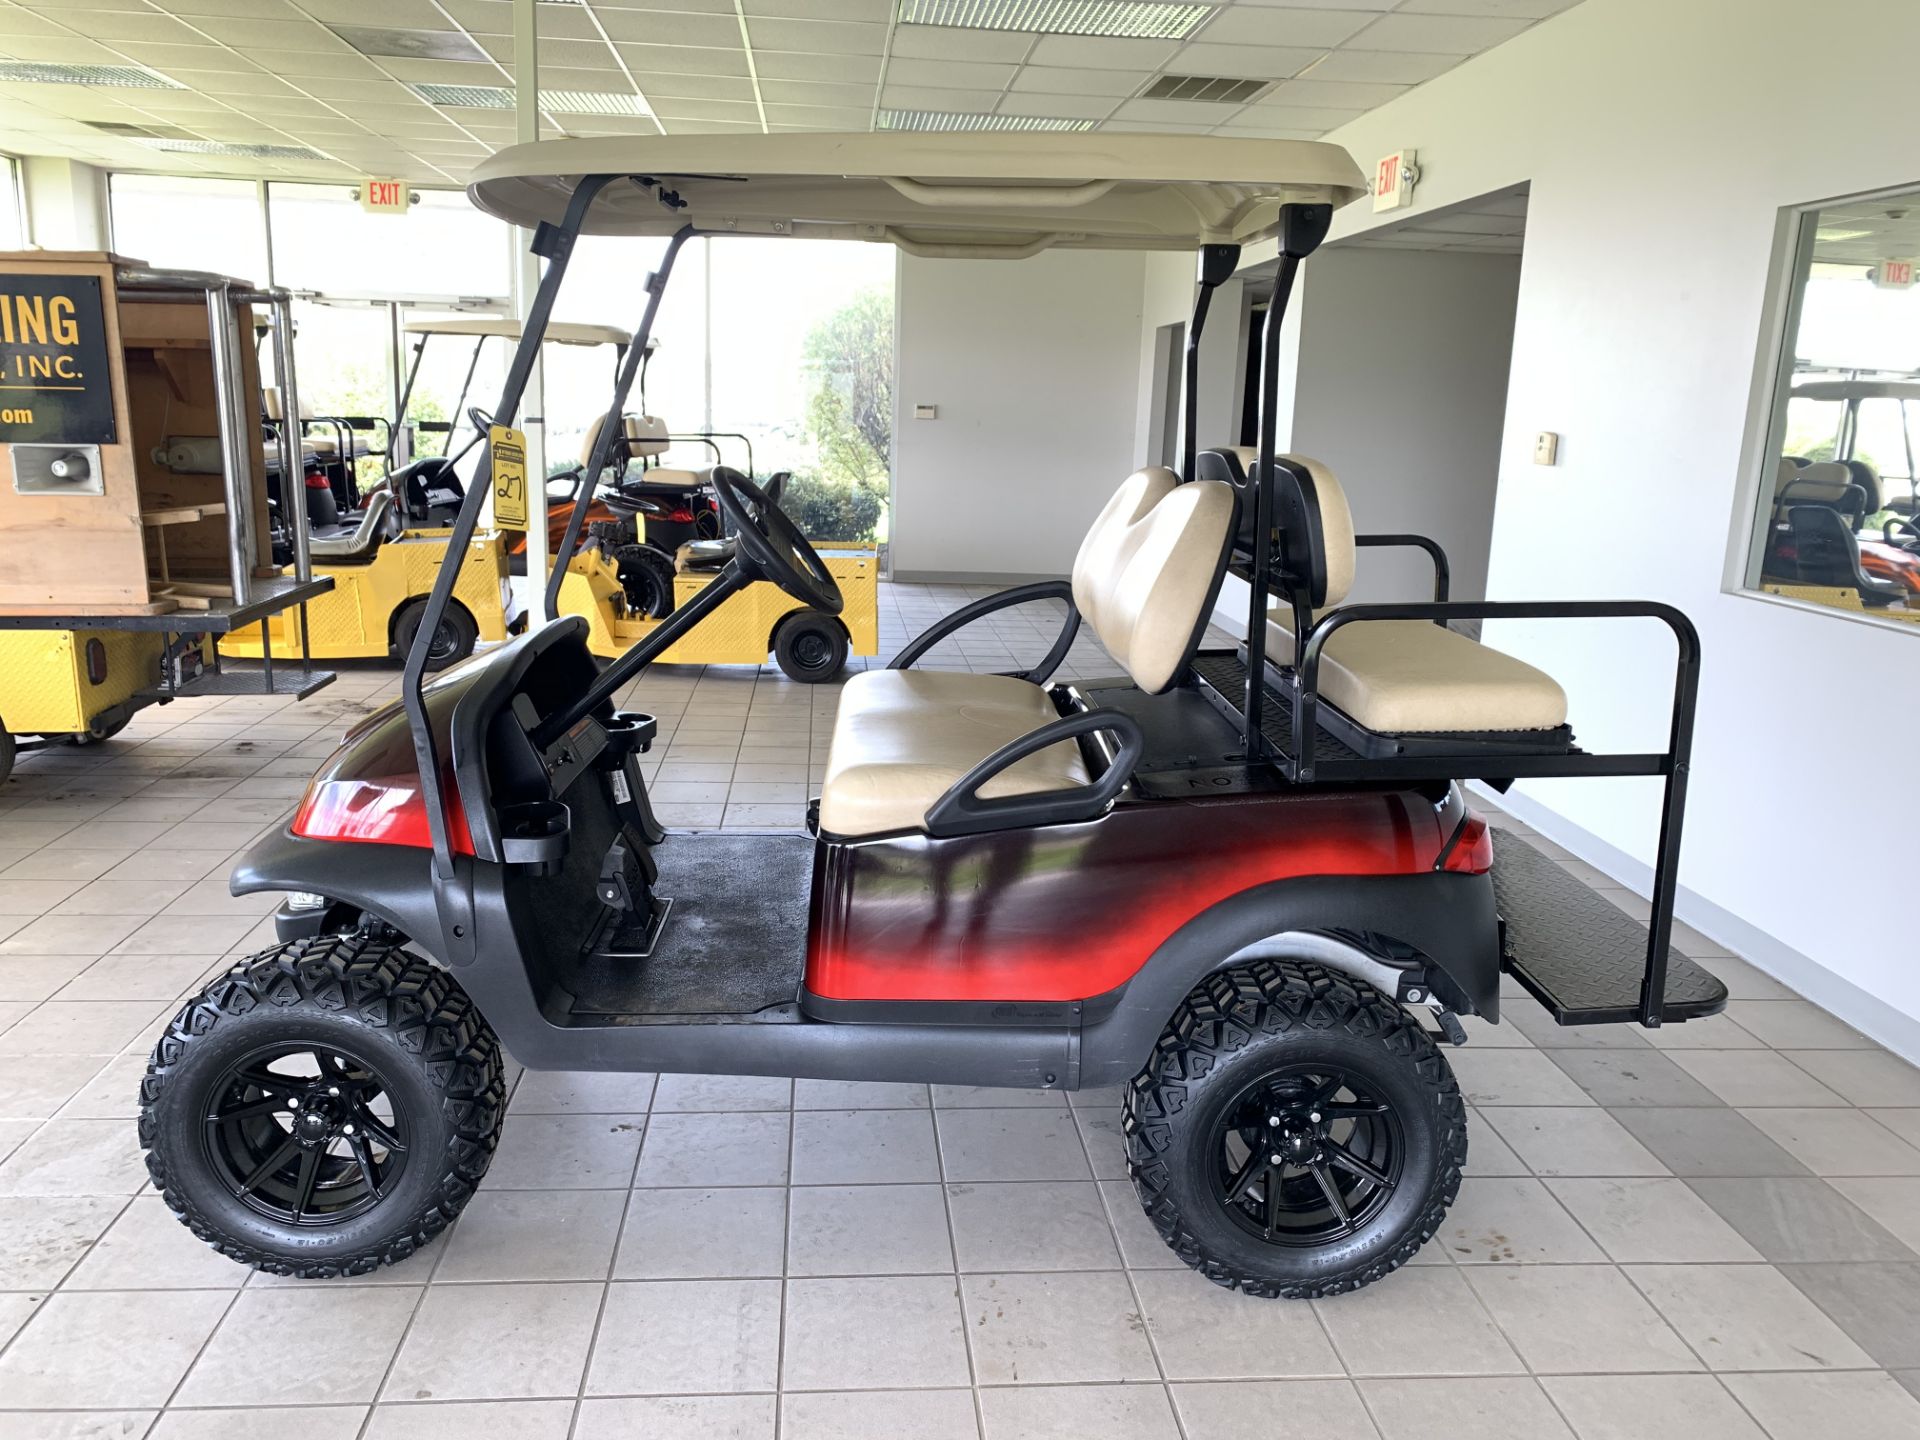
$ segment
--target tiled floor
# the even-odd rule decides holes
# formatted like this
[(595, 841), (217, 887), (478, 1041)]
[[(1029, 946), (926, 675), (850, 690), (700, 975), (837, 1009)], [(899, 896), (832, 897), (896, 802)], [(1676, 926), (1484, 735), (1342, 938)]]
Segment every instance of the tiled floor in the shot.
[[(113, 744), (27, 753), (0, 797), (0, 1437), (325, 1440), (948, 1437), (1461, 1440), (1734, 1440), (1920, 1436), (1920, 1074), (1736, 959), (1683, 930), (1680, 943), (1727, 979), (1736, 997), (1725, 1017), (1664, 1030), (1558, 1030), (1524, 997), (1451, 1058), (1474, 1109), (1470, 1176), (1441, 1236), (1408, 1269), (1357, 1295), (1315, 1304), (1254, 1302), (1213, 1288), (1180, 1266), (1145, 1225), (1121, 1166), (1116, 1098), (673, 1076), (521, 1075), (494, 1170), (449, 1238), (364, 1282), (285, 1283), (249, 1273), (200, 1246), (144, 1187), (131, 1118), (144, 1054), (183, 991), (269, 938), (264, 902), (226, 896), (232, 852), (281, 818), (345, 722), (393, 690), (391, 673), (369, 667), (301, 705), (242, 698), (149, 711)], [(680, 824), (793, 824), (822, 755), (836, 693), (762, 674), (682, 672), (645, 681), (639, 702), (661, 714), (660, 809)], [(995, 670), (1038, 655), (1046, 626), (993, 630), (939, 658)], [(884, 593), (888, 650), (965, 593), (892, 586)]]

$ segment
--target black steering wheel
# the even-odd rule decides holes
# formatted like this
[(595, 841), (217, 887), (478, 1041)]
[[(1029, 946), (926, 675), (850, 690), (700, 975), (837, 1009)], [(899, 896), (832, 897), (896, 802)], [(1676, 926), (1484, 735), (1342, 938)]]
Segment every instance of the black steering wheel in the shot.
[(720, 504), (738, 541), (734, 561), (750, 578), (770, 581), (792, 597), (820, 612), (837, 616), (845, 603), (834, 577), (801, 531), (762, 488), (731, 467), (716, 465), (709, 475)]

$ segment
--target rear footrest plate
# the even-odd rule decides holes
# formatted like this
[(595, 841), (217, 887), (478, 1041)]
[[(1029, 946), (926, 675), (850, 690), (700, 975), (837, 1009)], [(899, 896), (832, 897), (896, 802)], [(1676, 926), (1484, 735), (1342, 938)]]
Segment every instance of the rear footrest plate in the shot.
[[(1505, 923), (1504, 967), (1565, 1026), (1637, 1021), (1647, 950), (1647, 930), (1522, 838), (1495, 830), (1493, 878), (1498, 908)], [(1665, 988), (1664, 1021), (1675, 1022), (1716, 1014), (1725, 1007), (1728, 992), (1720, 980), (1670, 946)]]

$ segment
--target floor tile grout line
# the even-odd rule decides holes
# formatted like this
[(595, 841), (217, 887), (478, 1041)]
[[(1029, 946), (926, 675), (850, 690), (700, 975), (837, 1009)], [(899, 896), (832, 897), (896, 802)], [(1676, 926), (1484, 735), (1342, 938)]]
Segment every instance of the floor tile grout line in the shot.
[(959, 1263), (957, 1234), (954, 1223), (945, 1152), (945, 1141), (938, 1122), (939, 1108), (935, 1100), (932, 1085), (927, 1085), (928, 1126), (932, 1134), (938, 1186), (945, 1218), (949, 1260), (952, 1265), (954, 1303), (959, 1319), (963, 1351), (967, 1365), (969, 1389), (977, 1438), (985, 1440), (986, 1432), (978, 1366), (969, 1316), (967, 1293)]

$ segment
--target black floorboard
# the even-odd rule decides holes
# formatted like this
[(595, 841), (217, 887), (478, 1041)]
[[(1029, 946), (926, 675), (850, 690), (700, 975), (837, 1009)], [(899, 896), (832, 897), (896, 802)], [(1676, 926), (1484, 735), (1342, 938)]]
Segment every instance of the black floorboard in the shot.
[(812, 841), (802, 835), (703, 833), (670, 835), (653, 853), (661, 870), (655, 894), (673, 903), (651, 955), (641, 960), (594, 954), (583, 957), (575, 974), (573, 1015), (583, 1021), (736, 1018), (772, 1011), (763, 1018), (787, 1018), (797, 1001), (805, 964)]

